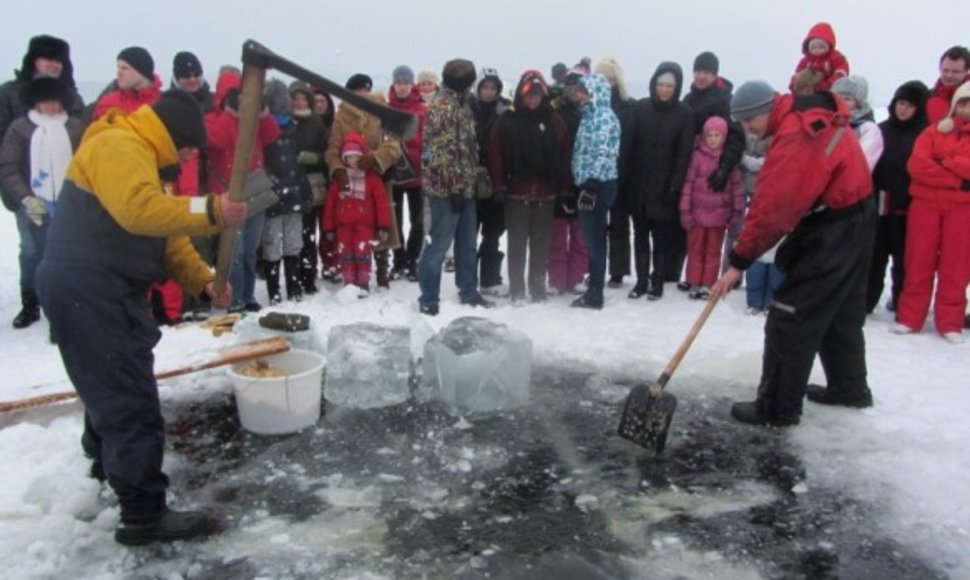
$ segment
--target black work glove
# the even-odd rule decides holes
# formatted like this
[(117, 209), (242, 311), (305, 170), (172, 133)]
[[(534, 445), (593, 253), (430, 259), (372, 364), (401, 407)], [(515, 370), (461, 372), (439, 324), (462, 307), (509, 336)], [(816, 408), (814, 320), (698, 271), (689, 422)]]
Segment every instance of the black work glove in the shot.
[(728, 182), (729, 172), (728, 168), (724, 166), (720, 166), (708, 176), (708, 184), (714, 192), (723, 192), (726, 187)]
[(583, 183), (576, 203), (578, 211), (592, 211), (595, 207), (597, 196), (602, 185), (600, 181), (591, 179)]
[(970, 180), (967, 179), (963, 179), (961, 185), (961, 190), (964, 191), (970, 191)]
[(451, 206), (454, 213), (462, 213), (464, 209), (466, 201), (464, 195), (458, 194), (452, 194), (450, 197)]

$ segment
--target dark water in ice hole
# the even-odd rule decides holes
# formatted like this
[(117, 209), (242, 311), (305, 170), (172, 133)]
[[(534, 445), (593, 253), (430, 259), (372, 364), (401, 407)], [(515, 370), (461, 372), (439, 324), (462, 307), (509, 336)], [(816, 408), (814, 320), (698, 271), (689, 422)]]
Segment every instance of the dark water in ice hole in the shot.
[[(462, 425), (438, 403), (408, 403), (384, 409), (358, 410), (328, 407), (317, 428), (282, 437), (255, 436), (240, 429), (231, 396), (167, 409), (170, 445), (184, 459), (171, 474), (173, 491), (206, 505), (219, 518), (227, 540), (257, 514), (284, 518), (296, 525), (336, 510), (318, 493), (330, 485), (329, 475), (342, 474), (349, 488), (380, 487), (375, 506), (361, 508), (383, 523), (371, 546), (318, 557), (281, 552), (279, 557), (224, 557), (208, 542), (141, 549), (137, 577), (156, 577), (159, 570), (180, 570), (185, 577), (203, 579), (352, 577), (361, 570), (389, 578), (520, 578), (595, 579), (731, 577), (725, 574), (660, 560), (668, 538), (676, 538), (685, 549), (701, 554), (717, 552), (726, 569), (736, 566), (765, 578), (848, 579), (932, 579), (948, 577), (879, 532), (875, 523), (878, 506), (863, 504), (830, 489), (791, 490), (806, 476), (802, 464), (787, 447), (783, 431), (739, 426), (726, 418), (727, 401), (681, 399), (664, 457), (652, 458), (614, 434), (619, 409), (617, 385), (607, 397), (586, 385), (590, 374), (553, 368), (533, 369), (532, 403), (528, 408), (469, 419), (471, 425)], [(760, 500), (729, 502), (707, 513), (690, 505), (735, 494), (750, 482), (771, 493)], [(649, 502), (673, 491), (679, 496), (656, 518)], [(581, 493), (598, 497), (592, 504), (584, 503)]]

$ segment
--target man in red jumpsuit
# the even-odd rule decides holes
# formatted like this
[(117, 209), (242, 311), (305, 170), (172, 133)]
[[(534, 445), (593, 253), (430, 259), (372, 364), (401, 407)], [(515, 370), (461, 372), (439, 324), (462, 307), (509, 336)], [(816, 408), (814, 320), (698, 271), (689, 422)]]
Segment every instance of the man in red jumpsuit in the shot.
[[(799, 423), (804, 395), (815, 402), (861, 408), (871, 406), (873, 400), (867, 384), (863, 326), (866, 314), (866, 282), (874, 241), (875, 212), (870, 171), (856, 136), (848, 126), (849, 113), (844, 103), (827, 91), (806, 95), (779, 95), (763, 80), (742, 84), (731, 101), (732, 114), (753, 136), (773, 138), (742, 230), (730, 253), (731, 268), (713, 286), (711, 299), (720, 299), (733, 289), (747, 267), (782, 238), (775, 262), (787, 277), (774, 298), (766, 324), (762, 374), (755, 402), (734, 403), (730, 412), (735, 419), (748, 424), (786, 426)], [(828, 383), (826, 387), (807, 384), (816, 353), (820, 358)]]

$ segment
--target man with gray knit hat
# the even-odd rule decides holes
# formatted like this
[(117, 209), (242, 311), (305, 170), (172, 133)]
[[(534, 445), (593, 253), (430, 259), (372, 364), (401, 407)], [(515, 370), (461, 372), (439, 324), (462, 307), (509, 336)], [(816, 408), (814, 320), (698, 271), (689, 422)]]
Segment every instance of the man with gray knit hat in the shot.
[[(750, 81), (738, 88), (731, 102), (731, 112), (749, 135), (772, 138), (744, 226), (730, 253), (731, 266), (712, 288), (711, 300), (724, 298), (758, 257), (785, 237), (774, 260), (786, 279), (774, 296), (766, 325), (762, 375), (755, 402), (734, 403), (730, 414), (737, 420), (748, 424), (786, 426), (799, 424), (804, 396), (817, 403), (861, 408), (872, 406), (872, 396), (867, 383), (863, 326), (866, 314), (866, 286), (874, 239), (875, 212), (870, 172), (858, 139), (847, 123), (849, 116), (845, 103), (828, 91), (805, 95), (779, 95), (764, 81)], [(828, 383), (827, 387), (807, 384), (816, 353), (820, 358)]]

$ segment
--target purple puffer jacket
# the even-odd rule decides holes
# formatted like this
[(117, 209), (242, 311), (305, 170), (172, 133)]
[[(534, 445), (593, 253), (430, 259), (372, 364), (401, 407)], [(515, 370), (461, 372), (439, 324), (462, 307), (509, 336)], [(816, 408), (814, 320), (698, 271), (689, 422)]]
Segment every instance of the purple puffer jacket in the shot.
[(714, 192), (708, 183), (708, 177), (717, 169), (722, 150), (713, 150), (700, 141), (695, 147), (684, 183), (679, 205), (681, 220), (684, 229), (689, 230), (696, 226), (712, 228), (717, 227), (734, 227), (740, 224), (745, 206), (743, 181), (739, 169), (735, 168), (730, 173), (728, 183), (723, 192)]

